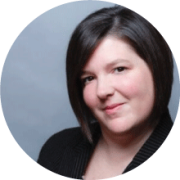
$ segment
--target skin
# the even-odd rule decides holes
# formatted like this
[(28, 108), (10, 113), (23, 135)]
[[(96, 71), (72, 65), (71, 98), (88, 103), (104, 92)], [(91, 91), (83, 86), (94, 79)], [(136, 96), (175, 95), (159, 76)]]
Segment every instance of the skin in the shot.
[[(154, 89), (153, 80), (150, 69), (144, 60), (140, 58), (130, 45), (125, 41), (109, 36), (102, 40), (83, 69), (83, 73), (81, 77), (82, 83), (84, 84), (83, 93), (84, 101), (99, 122), (102, 131), (102, 135), (94, 152), (85, 174), (87, 179), (106, 178), (115, 175), (121, 174), (137, 152), (153, 131), (148, 124), (148, 118), (152, 110), (154, 102)], [(101, 168), (101, 170), (96, 170), (97, 163)]]

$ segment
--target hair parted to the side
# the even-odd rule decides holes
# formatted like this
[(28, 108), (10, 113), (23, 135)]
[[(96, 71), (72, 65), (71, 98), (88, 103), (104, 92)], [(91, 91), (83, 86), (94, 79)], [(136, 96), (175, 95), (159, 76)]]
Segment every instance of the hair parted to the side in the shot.
[(72, 35), (67, 52), (66, 66), (67, 80), (67, 86), (71, 105), (84, 133), (90, 142), (92, 143), (92, 133), (93, 129), (91, 127), (92, 122), (95, 118), (86, 105), (83, 99), (83, 88), (80, 79), (80, 75), (83, 68), (96, 48), (103, 38), (107, 36), (114, 36), (118, 38), (123, 39), (129, 43), (140, 57), (147, 63), (153, 76), (155, 97), (153, 110), (150, 116), (152, 123), (157, 123), (159, 118), (165, 113), (168, 113), (168, 105), (171, 93), (173, 78), (173, 59), (171, 51), (165, 40), (155, 28), (145, 19), (136, 13), (122, 6), (116, 6), (109, 8), (104, 8), (89, 15), (78, 25)]

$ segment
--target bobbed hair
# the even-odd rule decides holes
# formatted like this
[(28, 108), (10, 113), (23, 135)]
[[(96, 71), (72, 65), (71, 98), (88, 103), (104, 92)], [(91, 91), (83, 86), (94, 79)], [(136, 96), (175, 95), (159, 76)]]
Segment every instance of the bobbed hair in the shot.
[(93, 115), (83, 100), (83, 87), (80, 78), (82, 70), (98, 45), (105, 37), (112, 36), (124, 40), (129, 43), (138, 55), (146, 62), (149, 67), (153, 77), (155, 94), (154, 105), (151, 113), (149, 119), (151, 119), (152, 124), (157, 124), (159, 119), (166, 113), (168, 113), (168, 105), (171, 93), (173, 78), (173, 59), (171, 51), (165, 40), (157, 30), (145, 19), (136, 13), (124, 7), (116, 5), (116, 6), (108, 8), (104, 8), (93, 13), (88, 16), (77, 26), (72, 35), (69, 44), (67, 52), (66, 62), (67, 84), (68, 91), (71, 105), (76, 116), (81, 126), (83, 132), (91, 143), (93, 142), (92, 135), (93, 132), (92, 123), (95, 119)]

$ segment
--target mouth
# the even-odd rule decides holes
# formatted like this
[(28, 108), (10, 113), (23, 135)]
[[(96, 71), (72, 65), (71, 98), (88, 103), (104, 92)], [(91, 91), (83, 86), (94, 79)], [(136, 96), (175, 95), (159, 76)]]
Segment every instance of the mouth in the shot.
[(124, 103), (115, 103), (117, 104), (113, 104), (105, 107), (104, 110), (106, 113), (107, 114), (113, 114), (117, 112)]

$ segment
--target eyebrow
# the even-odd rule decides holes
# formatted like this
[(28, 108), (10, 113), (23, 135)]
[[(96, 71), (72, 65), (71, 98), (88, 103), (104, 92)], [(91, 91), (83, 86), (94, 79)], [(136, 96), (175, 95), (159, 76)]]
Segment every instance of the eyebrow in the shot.
[[(108, 69), (113, 66), (119, 63), (125, 63), (123, 62), (128, 63), (129, 63), (129, 61), (125, 59), (116, 59), (112, 61), (111, 62), (106, 64), (105, 68)], [(84, 75), (85, 74), (93, 74), (91, 72), (87, 70), (88, 71), (84, 70), (86, 71), (82, 70), (80, 74), (80, 77)]]
[(108, 68), (113, 66), (119, 63), (129, 63), (129, 61), (125, 59), (115, 59), (115, 60), (109, 63), (107, 63), (106, 68)]

